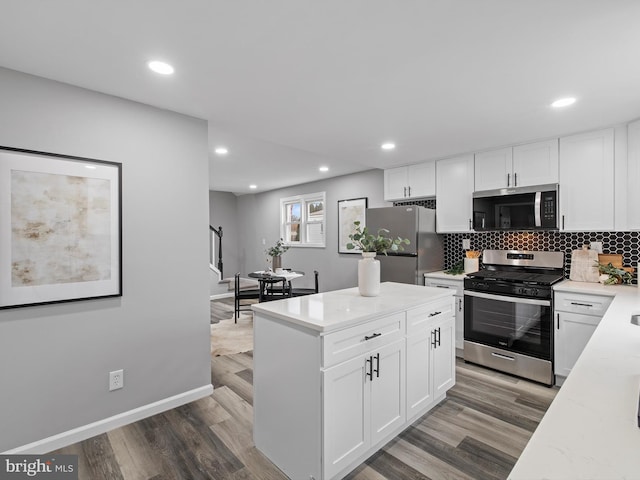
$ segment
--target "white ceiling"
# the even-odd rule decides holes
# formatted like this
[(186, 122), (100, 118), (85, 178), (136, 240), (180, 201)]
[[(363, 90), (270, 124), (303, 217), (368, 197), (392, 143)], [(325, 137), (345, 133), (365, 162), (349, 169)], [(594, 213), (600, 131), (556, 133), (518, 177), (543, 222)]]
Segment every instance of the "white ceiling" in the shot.
[[(0, 11), (0, 66), (10, 68), (206, 119), (209, 123), (211, 189), (247, 193), (252, 182), (262, 191), (373, 168), (381, 168), (613, 125), (640, 117), (640, 1), (636, 0), (69, 0), (2, 0)], [(162, 78), (145, 68), (150, 59), (162, 59), (174, 65), (176, 74)], [(549, 108), (550, 102), (566, 94), (579, 98), (575, 105), (560, 111)], [(379, 150), (381, 142), (393, 139), (398, 148), (390, 153)], [(217, 157), (212, 150), (222, 143), (231, 151), (226, 157)], [(317, 172), (320, 164), (331, 167), (327, 174)]]

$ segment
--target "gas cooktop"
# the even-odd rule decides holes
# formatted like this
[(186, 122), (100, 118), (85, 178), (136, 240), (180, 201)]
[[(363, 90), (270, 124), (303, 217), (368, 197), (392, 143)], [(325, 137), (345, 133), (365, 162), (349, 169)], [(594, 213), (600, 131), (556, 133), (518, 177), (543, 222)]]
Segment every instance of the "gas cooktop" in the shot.
[(469, 278), (476, 279), (502, 281), (512, 283), (520, 283), (544, 285), (552, 285), (564, 279), (561, 273), (534, 273), (525, 271), (503, 270), (484, 269), (466, 276)]

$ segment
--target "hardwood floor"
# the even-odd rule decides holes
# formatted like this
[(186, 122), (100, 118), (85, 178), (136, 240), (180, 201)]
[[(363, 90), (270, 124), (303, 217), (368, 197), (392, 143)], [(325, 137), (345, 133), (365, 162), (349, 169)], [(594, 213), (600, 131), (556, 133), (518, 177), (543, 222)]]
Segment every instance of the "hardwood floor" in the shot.
[[(54, 452), (79, 455), (79, 479), (170, 480), (191, 479), (238, 480), (242, 479), (275, 480), (287, 478), (253, 446), (252, 435), (252, 352), (211, 358), (214, 393), (209, 397), (109, 432)], [(457, 383), (445, 400), (345, 477), (350, 480), (461, 479), (505, 479), (555, 395), (555, 390), (459, 361), (457, 365)]]

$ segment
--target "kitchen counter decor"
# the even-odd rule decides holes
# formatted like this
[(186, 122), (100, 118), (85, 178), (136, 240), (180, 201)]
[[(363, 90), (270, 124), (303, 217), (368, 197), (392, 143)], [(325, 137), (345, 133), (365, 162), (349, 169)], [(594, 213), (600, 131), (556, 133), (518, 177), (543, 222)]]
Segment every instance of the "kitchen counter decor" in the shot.
[(360, 295), (367, 297), (373, 297), (379, 295), (380, 291), (380, 262), (374, 257), (378, 254), (387, 254), (388, 251), (394, 252), (403, 251), (403, 245), (408, 245), (411, 241), (398, 237), (394, 238), (389, 235), (390, 231), (387, 229), (379, 229), (375, 235), (369, 232), (368, 227), (360, 227), (361, 221), (354, 221), (354, 232), (348, 236), (351, 241), (347, 245), (347, 249), (351, 250), (356, 249), (361, 250), (363, 258), (358, 262), (358, 286)]

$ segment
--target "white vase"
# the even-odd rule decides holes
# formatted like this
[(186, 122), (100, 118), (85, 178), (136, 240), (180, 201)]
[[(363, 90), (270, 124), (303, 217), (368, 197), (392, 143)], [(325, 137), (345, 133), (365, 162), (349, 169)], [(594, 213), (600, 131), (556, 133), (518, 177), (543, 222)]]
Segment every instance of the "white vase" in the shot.
[(362, 252), (362, 259), (359, 260), (358, 265), (358, 284), (360, 296), (371, 297), (379, 295), (380, 291), (380, 262), (375, 258), (376, 254), (375, 252)]

